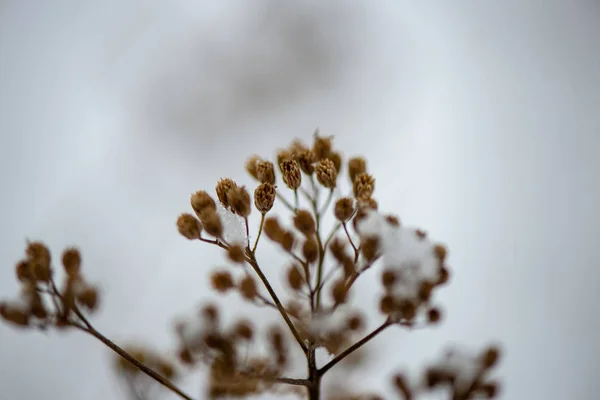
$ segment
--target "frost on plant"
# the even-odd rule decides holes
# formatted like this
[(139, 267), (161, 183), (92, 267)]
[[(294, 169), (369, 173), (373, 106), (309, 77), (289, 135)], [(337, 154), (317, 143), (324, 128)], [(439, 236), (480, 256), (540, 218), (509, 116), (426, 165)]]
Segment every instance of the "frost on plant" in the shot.
[[(94, 337), (116, 353), (116, 370), (136, 400), (159, 399), (161, 386), (188, 400), (193, 398), (178, 387), (177, 380), (186, 374), (202, 372), (207, 376), (204, 398), (244, 398), (269, 393), (292, 394), (313, 400), (325, 397), (323, 379), (328, 372), (352, 360), (361, 348), (385, 330), (422, 328), (439, 324), (442, 314), (434, 299), (437, 291), (450, 281), (446, 247), (418, 228), (405, 226), (397, 216), (380, 209), (374, 197), (376, 180), (369, 172), (365, 158), (355, 156), (347, 160), (334, 148), (332, 138), (315, 133), (311, 147), (297, 140), (270, 159), (255, 155), (246, 160), (245, 169), (256, 182), (250, 188), (229, 178), (219, 178), (213, 191), (197, 190), (190, 195), (190, 211), (180, 214), (176, 221), (177, 231), (193, 245), (207, 245), (219, 247), (230, 265), (211, 272), (210, 283), (216, 294), (236, 292), (250, 305), (271, 309), (280, 322), (258, 327), (247, 315), (225, 323), (217, 301), (202, 305), (188, 318), (176, 322), (173, 334), (178, 346), (170, 357), (137, 344), (120, 347), (97, 330), (89, 320), (89, 315), (99, 307), (98, 289), (85, 279), (81, 266), (81, 255), (76, 248), (67, 248), (62, 255), (62, 285), (56, 284), (58, 271), (52, 266), (50, 250), (41, 242), (27, 243), (24, 259), (16, 264), (16, 274), (21, 286), (20, 294), (0, 304), (0, 313), (4, 321), (20, 328), (77, 329)], [(425, 364), (422, 371), (390, 373), (390, 385), (399, 399), (413, 400), (430, 391), (441, 391), (450, 399), (494, 398), (499, 392), (499, 383), (491, 377), (500, 355), (498, 346), (490, 346), (476, 351), (450, 347), (439, 359)], [(371, 312), (381, 320), (375, 327), (369, 327), (363, 314), (352, 300), (355, 281), (369, 275), (380, 280), (379, 309)], [(330, 373), (326, 398), (341, 400), (383, 398), (376, 394), (354, 393), (344, 381), (336, 382)], [(274, 268), (285, 277), (285, 291), (278, 291), (264, 272)], [(263, 249), (267, 240), (277, 248), (284, 260), (275, 262)], [(330, 355), (323, 363), (316, 362), (322, 352)], [(250, 222), (253, 211), (256, 215), (256, 225)], [(304, 363), (300, 373), (293, 367)]]

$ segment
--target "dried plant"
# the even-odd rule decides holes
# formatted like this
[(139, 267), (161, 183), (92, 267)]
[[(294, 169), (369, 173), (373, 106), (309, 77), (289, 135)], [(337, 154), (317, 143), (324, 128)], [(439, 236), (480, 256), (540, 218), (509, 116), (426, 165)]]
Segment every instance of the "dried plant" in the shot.
[[(186, 399), (192, 399), (173, 383), (185, 368), (204, 366), (208, 373), (207, 398), (254, 396), (267, 392), (292, 393), (314, 400), (322, 397), (322, 377), (342, 361), (360, 363), (360, 348), (386, 329), (411, 329), (438, 324), (443, 314), (433, 301), (434, 293), (449, 281), (446, 247), (432, 240), (424, 231), (405, 226), (398, 217), (380, 211), (374, 193), (376, 182), (363, 157), (354, 157), (344, 163), (341, 154), (333, 148), (332, 137), (322, 137), (316, 131), (311, 148), (298, 141), (276, 154), (276, 164), (254, 155), (246, 162), (246, 171), (258, 182), (253, 191), (227, 177), (216, 184), (216, 201), (207, 191), (199, 190), (190, 196), (192, 212), (180, 214), (176, 224), (179, 233), (188, 240), (221, 248), (233, 266), (211, 272), (210, 281), (216, 293), (237, 292), (250, 304), (269, 307), (281, 317), (281, 324), (267, 327), (262, 341), (257, 327), (248, 319), (241, 318), (226, 326), (216, 303), (204, 304), (194, 318), (176, 324), (178, 366), (171, 360), (139, 346), (120, 347), (97, 331), (87, 317), (99, 307), (98, 290), (84, 278), (79, 250), (71, 247), (63, 252), (64, 281), (61, 289), (57, 286), (49, 249), (41, 242), (28, 243), (23, 260), (17, 263), (16, 274), (23, 288), (18, 300), (1, 302), (0, 313), (5, 321), (21, 327), (78, 329), (97, 338), (117, 354), (117, 371), (137, 399), (150, 399), (154, 381)], [(450, 399), (494, 398), (499, 393), (499, 383), (489, 377), (499, 358), (498, 346), (490, 346), (476, 353), (450, 348), (440, 360), (430, 363), (419, 375), (397, 374), (392, 380), (398, 398), (411, 400), (430, 390), (446, 390)], [(366, 334), (366, 319), (350, 300), (355, 282), (371, 270), (377, 270), (381, 280), (382, 292), (379, 303), (380, 325)], [(288, 299), (284, 302), (264, 273), (257, 251), (265, 236), (286, 256), (285, 271)], [(346, 385), (333, 385), (329, 399), (381, 399), (380, 395), (361, 395), (349, 392)], [(288, 377), (295, 353), (304, 355), (307, 374), (301, 377)], [(243, 226), (241, 235), (230, 235), (224, 216), (237, 218)], [(254, 207), (260, 215), (260, 223), (252, 241), (249, 217)], [(288, 224), (272, 212), (276, 203), (291, 214)], [(317, 365), (316, 351), (324, 348), (332, 357), (323, 365)], [(344, 196), (343, 165), (347, 168), (349, 192)], [(332, 226), (324, 226), (327, 218), (334, 221)]]

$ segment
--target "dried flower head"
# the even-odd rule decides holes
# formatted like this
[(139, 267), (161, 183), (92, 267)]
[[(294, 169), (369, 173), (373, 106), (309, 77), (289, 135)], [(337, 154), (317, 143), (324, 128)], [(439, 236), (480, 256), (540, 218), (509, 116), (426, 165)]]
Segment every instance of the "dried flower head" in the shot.
[(243, 278), (239, 285), (240, 292), (245, 299), (250, 300), (254, 300), (258, 294), (258, 290), (256, 284), (254, 280), (251, 276), (247, 276)]
[(310, 211), (303, 209), (299, 209), (296, 213), (293, 218), (294, 225), (302, 234), (306, 236), (310, 236), (314, 234), (316, 230), (316, 224), (314, 219)]
[(216, 190), (217, 196), (222, 205), (227, 209), (230, 205), (227, 197), (227, 193), (238, 185), (231, 179), (229, 178), (223, 178), (219, 180), (216, 186)]
[(366, 160), (362, 157), (354, 157), (348, 160), (348, 171), (349, 177), (351, 182), (354, 183), (357, 177), (361, 174), (367, 172), (367, 164)]
[(269, 161), (265, 160), (261, 160), (257, 162), (256, 171), (258, 179), (261, 183), (266, 183), (275, 184), (275, 171), (273, 163)]
[(177, 222), (177, 227), (180, 234), (186, 238), (190, 240), (199, 239), (201, 233), (202, 227), (200, 221), (194, 216), (188, 213), (183, 213), (178, 217)]
[(331, 152), (327, 158), (329, 159), (333, 162), (335, 169), (338, 175), (340, 173), (342, 166), (342, 157), (340, 153), (336, 152)]
[(49, 281), (51, 276), (51, 267), (50, 269), (51, 255), (49, 249), (43, 242), (29, 242), (26, 249), (26, 253), (27, 259), (33, 272), (33, 277), (39, 281)]
[(375, 179), (370, 175), (366, 173), (362, 173), (357, 175), (353, 183), (353, 188), (354, 196), (358, 199), (363, 200), (367, 200), (371, 198), (375, 187)]
[(208, 210), (216, 211), (216, 204), (214, 200), (206, 191), (201, 190), (196, 192), (191, 195), (190, 201), (192, 208), (198, 217), (202, 218), (199, 216), (205, 211), (210, 211)]
[(316, 160), (315, 156), (311, 150), (304, 150), (296, 154), (296, 160), (297, 160), (301, 170), (308, 175), (312, 175), (314, 171), (314, 164)]
[(296, 190), (300, 187), (301, 183), (301, 172), (298, 163), (295, 159), (286, 159), (280, 163), (280, 167), (282, 174), (284, 183), (292, 190)]
[(258, 211), (262, 214), (266, 214), (273, 207), (276, 196), (276, 186), (270, 183), (266, 182), (261, 184), (254, 190), (254, 204)]
[(337, 220), (341, 222), (347, 221), (353, 216), (355, 208), (354, 207), (354, 200), (349, 197), (344, 197), (336, 201), (334, 208), (334, 214)]
[(251, 211), (251, 199), (249, 194), (245, 187), (241, 186), (236, 186), (227, 191), (227, 199), (232, 211), (236, 214), (242, 217), (247, 218)]
[(224, 228), (221, 219), (215, 210), (207, 208), (199, 215), (202, 225), (205, 231), (210, 235), (216, 237), (222, 237)]
[(62, 257), (62, 263), (66, 274), (70, 276), (74, 276), (78, 274), (80, 270), (81, 262), (81, 255), (78, 249), (72, 247), (64, 250)]
[(308, 237), (304, 242), (302, 249), (302, 252), (305, 259), (309, 264), (315, 263), (317, 261), (319, 254), (319, 250), (317, 241), (312, 237)]
[(333, 136), (324, 137), (319, 135), (318, 129), (314, 134), (314, 139), (312, 151), (314, 155), (316, 160), (319, 161), (329, 157), (332, 151), (332, 146)]
[(317, 165), (316, 170), (316, 174), (318, 182), (323, 186), (327, 188), (336, 188), (337, 171), (334, 164), (331, 160), (327, 159), (322, 159)]
[(233, 244), (228, 249), (228, 256), (230, 260), (236, 263), (244, 263), (246, 260), (245, 250), (241, 245)]
[(296, 291), (301, 289), (304, 283), (304, 279), (299, 269), (296, 265), (292, 265), (288, 268), (287, 279), (288, 283), (291, 288)]
[(273, 241), (279, 243), (281, 242), (284, 232), (279, 223), (277, 217), (267, 217), (264, 222), (263, 230), (267, 237)]
[(231, 273), (227, 271), (215, 271), (211, 276), (211, 284), (214, 289), (219, 292), (224, 293), (236, 286), (235, 285)]

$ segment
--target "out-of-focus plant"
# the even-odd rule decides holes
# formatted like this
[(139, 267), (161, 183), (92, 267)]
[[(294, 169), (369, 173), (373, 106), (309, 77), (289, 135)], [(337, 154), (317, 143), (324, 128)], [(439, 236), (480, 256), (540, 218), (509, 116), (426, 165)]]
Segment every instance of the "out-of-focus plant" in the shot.
[[(446, 246), (434, 241), (422, 230), (405, 226), (397, 216), (380, 211), (374, 197), (375, 179), (368, 171), (365, 158), (355, 156), (346, 161), (333, 147), (332, 138), (315, 133), (312, 147), (295, 140), (287, 149), (278, 152), (274, 162), (254, 155), (246, 162), (246, 170), (258, 182), (252, 192), (227, 177), (216, 184), (216, 200), (206, 191), (200, 190), (190, 195), (192, 213), (180, 214), (176, 225), (180, 234), (191, 241), (219, 247), (224, 251), (232, 266), (212, 272), (210, 280), (215, 291), (222, 293), (236, 291), (249, 303), (270, 308), (280, 316), (281, 323), (267, 328), (262, 342), (256, 326), (245, 317), (225, 326), (216, 303), (205, 304), (194, 318), (176, 325), (179, 367), (171, 360), (139, 346), (120, 347), (100, 333), (88, 320), (88, 314), (98, 308), (98, 289), (84, 278), (81, 268), (81, 255), (76, 248), (65, 249), (62, 256), (64, 275), (62, 287), (58, 288), (49, 250), (42, 242), (28, 242), (24, 259), (16, 264), (16, 275), (22, 286), (18, 299), (1, 303), (0, 312), (5, 321), (21, 327), (78, 329), (97, 338), (118, 355), (117, 370), (136, 399), (150, 399), (154, 380), (185, 399), (192, 399), (173, 383), (185, 367), (205, 366), (208, 374), (206, 398), (245, 397), (269, 392), (292, 393), (314, 400), (321, 398), (323, 376), (385, 330), (423, 327), (440, 323), (441, 309), (433, 303), (434, 294), (449, 281)], [(397, 374), (392, 379), (398, 398), (412, 400), (431, 390), (446, 390), (450, 399), (494, 398), (500, 385), (489, 376), (499, 357), (499, 347), (489, 346), (476, 353), (452, 348), (417, 375)], [(365, 319), (349, 299), (355, 282), (371, 269), (380, 274), (382, 291), (378, 313), (382, 322), (367, 334)], [(283, 301), (263, 271), (263, 264), (269, 260), (259, 260), (258, 249), (265, 237), (274, 243), (286, 258), (287, 299)], [(304, 355), (307, 373), (299, 377), (289, 377), (293, 345)], [(379, 395), (364, 395), (348, 392), (343, 384), (330, 395), (330, 399), (380, 399)], [(239, 219), (243, 229), (232, 236), (223, 217)], [(277, 201), (290, 213), (289, 224), (271, 211)], [(318, 366), (316, 352), (321, 347), (332, 356), (324, 365)], [(250, 229), (249, 217), (254, 208), (261, 215), (257, 230)], [(349, 183), (349, 193), (343, 193), (343, 166)], [(324, 227), (328, 213), (334, 222)], [(257, 350), (265, 344), (267, 352)]]

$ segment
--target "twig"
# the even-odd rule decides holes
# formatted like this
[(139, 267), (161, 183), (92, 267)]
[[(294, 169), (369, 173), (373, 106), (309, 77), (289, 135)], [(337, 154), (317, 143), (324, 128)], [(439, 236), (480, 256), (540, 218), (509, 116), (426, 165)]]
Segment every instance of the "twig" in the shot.
[(266, 277), (259, 266), (257, 261), (253, 254), (245, 260), (252, 267), (267, 290), (280, 313), (282, 317), (288, 326), (293, 335), (305, 354), (307, 354), (308, 349), (302, 340), (297, 329), (295, 327), (293, 323), (290, 319), (286, 311), (274, 290)]
[(318, 371), (319, 376), (323, 375), (330, 369), (340, 362), (345, 358), (361, 347), (375, 337), (389, 326), (393, 324), (389, 318), (377, 328), (362, 339), (357, 342), (349, 347), (320, 369)]
[(264, 225), (265, 219), (265, 213), (262, 213), (261, 215), (261, 219), (260, 223), (259, 228), (255, 242), (251, 251), (251, 252), (253, 255), (255, 254), (258, 243), (261, 236)]

